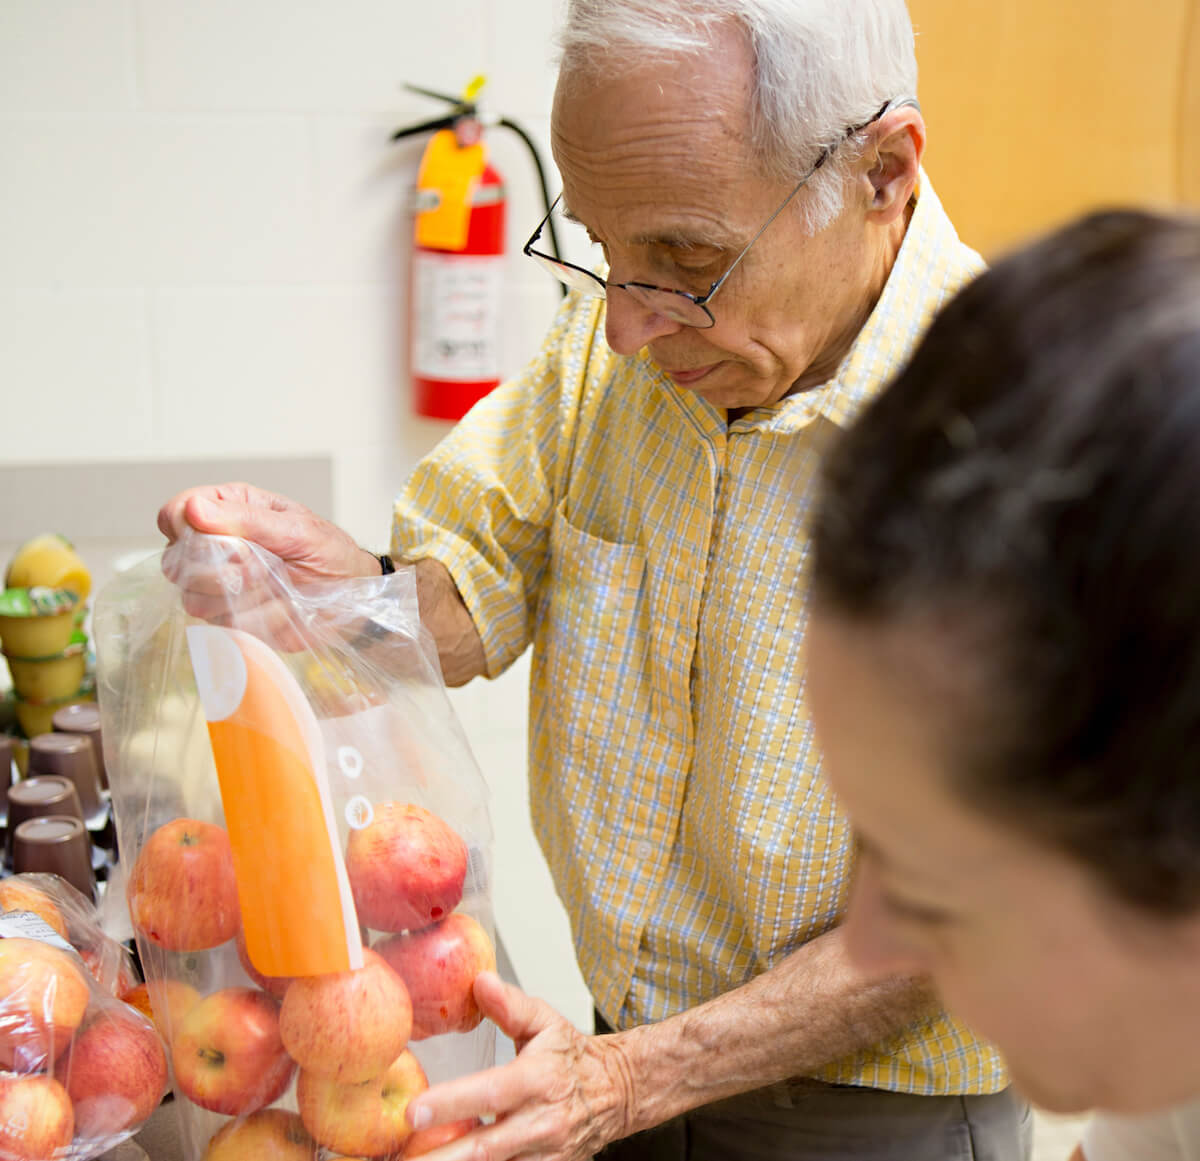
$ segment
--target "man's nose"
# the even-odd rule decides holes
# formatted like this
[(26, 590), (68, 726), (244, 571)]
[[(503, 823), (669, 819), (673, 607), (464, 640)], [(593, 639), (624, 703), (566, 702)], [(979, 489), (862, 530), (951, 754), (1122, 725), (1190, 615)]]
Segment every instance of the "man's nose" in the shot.
[(610, 285), (607, 294), (606, 323), (606, 339), (610, 348), (619, 355), (631, 356), (656, 339), (679, 332), (685, 325), (672, 320), (648, 308), (628, 292), (617, 286)]

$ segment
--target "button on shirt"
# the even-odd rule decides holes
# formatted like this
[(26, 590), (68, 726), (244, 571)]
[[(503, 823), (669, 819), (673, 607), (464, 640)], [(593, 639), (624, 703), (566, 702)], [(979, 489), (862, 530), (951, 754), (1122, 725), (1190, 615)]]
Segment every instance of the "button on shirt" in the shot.
[[(662, 375), (647, 354), (618, 357), (605, 344), (602, 300), (568, 297), (539, 355), (520, 377), (493, 392), (419, 465), (396, 503), (392, 550), (408, 559), (435, 557), (448, 567), (482, 637), (489, 675), (499, 674), (531, 643), (530, 793), (535, 829), (572, 922), (577, 958), (600, 1011), (618, 1028), (661, 1019), (741, 985), (840, 922), (855, 854), (850, 830), (823, 778), (804, 695), (807, 522), (819, 460), (833, 435), (904, 361), (934, 311), (982, 266), (960, 241), (926, 182), (882, 297), (832, 381), (727, 423), (725, 413)], [(996, 1091), (1007, 1082), (996, 1053), (944, 1016), (819, 1072), (821, 1079), (924, 1093)]]

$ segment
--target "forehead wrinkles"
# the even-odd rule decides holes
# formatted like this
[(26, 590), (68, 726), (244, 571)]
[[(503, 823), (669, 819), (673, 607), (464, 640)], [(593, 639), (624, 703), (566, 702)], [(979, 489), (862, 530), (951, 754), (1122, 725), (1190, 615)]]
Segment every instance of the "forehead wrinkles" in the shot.
[(744, 37), (731, 27), (718, 34), (705, 57), (683, 57), (625, 70), (620, 60), (563, 77), (555, 94), (552, 122), (553, 153), (563, 176), (565, 199), (571, 210), (609, 241), (628, 240), (661, 227), (686, 229), (688, 234), (729, 234), (737, 225), (729, 219), (761, 195), (764, 183), (750, 154), (752, 59)]
[(601, 124), (586, 109), (565, 117), (556, 117), (552, 137), (556, 161), (563, 176), (564, 204), (587, 225), (610, 239), (632, 242), (677, 235), (684, 241), (735, 242), (747, 226), (738, 220), (744, 207), (752, 218), (766, 185), (747, 158), (744, 142), (726, 116), (711, 116), (696, 108), (675, 119), (642, 109), (616, 123)]

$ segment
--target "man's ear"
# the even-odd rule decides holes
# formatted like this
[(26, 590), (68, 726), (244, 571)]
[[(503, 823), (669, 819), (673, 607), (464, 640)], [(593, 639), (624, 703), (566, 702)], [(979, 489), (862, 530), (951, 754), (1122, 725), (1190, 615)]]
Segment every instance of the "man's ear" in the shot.
[(868, 142), (864, 156), (865, 171), (864, 179), (869, 185), (870, 203), (867, 216), (876, 224), (884, 226), (896, 218), (906, 207), (916, 187), (926, 139), (924, 122), (919, 110), (910, 106), (902, 106), (887, 112), (873, 127), (872, 139)]

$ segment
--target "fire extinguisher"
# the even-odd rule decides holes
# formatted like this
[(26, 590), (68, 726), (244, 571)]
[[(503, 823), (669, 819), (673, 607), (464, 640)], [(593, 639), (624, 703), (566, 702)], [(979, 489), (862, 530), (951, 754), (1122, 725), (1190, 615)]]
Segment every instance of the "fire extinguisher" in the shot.
[[(409, 84), (410, 89), (453, 105), (449, 114), (395, 131), (392, 141), (433, 130), (422, 157), (417, 180), (411, 285), (410, 362), (416, 412), (426, 417), (456, 421), (500, 382), (500, 345), (507, 197), (502, 177), (490, 163), (483, 133), (484, 121), (475, 100), (485, 80), (477, 76), (458, 99)], [(549, 204), (545, 173), (535, 144), (525, 131), (505, 117), (488, 122), (516, 131), (533, 155), (548, 213)], [(557, 255), (557, 240), (551, 227), (549, 240)]]

